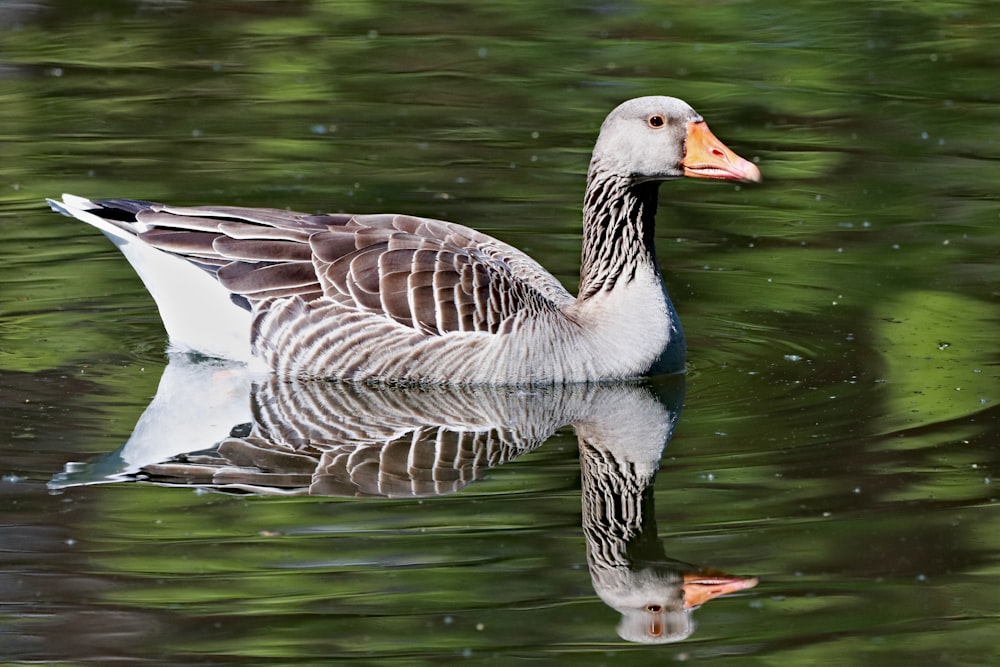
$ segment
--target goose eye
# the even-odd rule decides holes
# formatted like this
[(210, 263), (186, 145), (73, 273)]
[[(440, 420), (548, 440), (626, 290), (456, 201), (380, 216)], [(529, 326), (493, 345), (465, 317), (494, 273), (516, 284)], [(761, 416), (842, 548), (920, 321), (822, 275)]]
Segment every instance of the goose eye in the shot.
[(647, 121), (648, 125), (653, 128), (656, 129), (663, 127), (666, 123), (664, 116), (659, 114), (656, 114), (649, 117)]

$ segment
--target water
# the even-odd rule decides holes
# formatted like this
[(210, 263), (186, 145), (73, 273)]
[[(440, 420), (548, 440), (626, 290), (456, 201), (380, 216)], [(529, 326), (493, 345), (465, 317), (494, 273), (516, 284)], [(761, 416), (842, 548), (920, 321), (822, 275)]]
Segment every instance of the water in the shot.
[[(673, 4), (402, 3), (392, 7), (334, 2), (226, 4), (38, 2), (0, 6), (0, 226), (0, 659), (8, 662), (198, 664), (548, 664), (746, 663), (979, 665), (994, 660), (998, 595), (998, 248), (997, 42), (992, 3), (759, 3)], [(338, 472), (313, 485), (316, 457), (268, 454), (234, 470), (212, 450), (164, 465), (169, 454), (205, 450), (230, 433), (252, 439), (254, 395), (239, 372), (167, 359), (156, 311), (132, 271), (103, 236), (46, 210), (41, 200), (60, 193), (319, 210), (401, 211), (468, 223), (529, 251), (574, 290), (583, 176), (597, 127), (608, 110), (627, 97), (660, 93), (682, 96), (699, 109), (721, 140), (762, 167), (762, 186), (672, 182), (663, 186), (656, 246), (689, 340), (687, 378), (617, 388), (598, 395), (385, 397), (290, 391), (285, 422), (310, 414), (300, 403), (327, 406), (320, 425), (392, 423), (427, 451), (481, 452), (468, 465), (440, 469), (414, 498), (397, 476), (391, 498), (357, 497)], [(683, 640), (657, 646), (621, 638), (612, 581), (677, 594), (677, 576), (706, 568), (759, 581), (670, 618), (693, 620)], [(615, 488), (630, 521), (596, 521), (604, 487)], [(460, 438), (462, 417), (524, 429)]]

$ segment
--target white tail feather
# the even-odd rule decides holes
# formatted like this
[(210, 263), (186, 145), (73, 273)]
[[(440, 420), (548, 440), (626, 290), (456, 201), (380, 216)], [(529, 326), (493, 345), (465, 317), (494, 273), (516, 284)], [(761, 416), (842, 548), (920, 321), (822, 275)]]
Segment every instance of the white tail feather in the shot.
[(88, 199), (64, 193), (62, 201), (48, 200), (53, 210), (88, 223), (101, 231), (118, 247), (137, 273), (156, 303), (173, 349), (246, 362), (252, 361), (250, 343), (251, 313), (233, 303), (228, 292), (209, 273), (185, 260), (149, 246), (136, 236), (145, 229), (140, 223), (112, 223), (91, 212), (101, 208)]

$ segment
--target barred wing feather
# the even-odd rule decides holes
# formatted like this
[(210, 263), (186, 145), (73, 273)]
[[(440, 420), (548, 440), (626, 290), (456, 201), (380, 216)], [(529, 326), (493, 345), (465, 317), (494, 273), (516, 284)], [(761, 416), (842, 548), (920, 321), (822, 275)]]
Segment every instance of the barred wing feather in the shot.
[(467, 332), (501, 333), (509, 329), (516, 316), (553, 311), (573, 301), (573, 297), (534, 260), (513, 247), (461, 225), (431, 219), (390, 214), (355, 216), (346, 214), (308, 215), (273, 209), (251, 209), (235, 207), (175, 207), (128, 200), (99, 200), (103, 216), (113, 220), (134, 214), (134, 232), (148, 245), (184, 258), (216, 276), (221, 285), (234, 295), (234, 302), (249, 310), (256, 301), (298, 296), (307, 302), (324, 296), (345, 306), (380, 315), (427, 335)]

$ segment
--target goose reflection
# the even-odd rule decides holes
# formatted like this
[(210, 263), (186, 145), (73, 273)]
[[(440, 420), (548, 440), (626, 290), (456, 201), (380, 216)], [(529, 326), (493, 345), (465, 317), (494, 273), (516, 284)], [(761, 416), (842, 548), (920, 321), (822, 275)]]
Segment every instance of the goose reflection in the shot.
[(691, 611), (710, 599), (757, 585), (757, 578), (731, 575), (667, 558), (657, 534), (652, 487), (662, 453), (676, 426), (683, 396), (683, 378), (669, 378), (649, 384), (579, 385), (523, 388), (430, 386), (405, 388), (310, 381), (290, 381), (176, 355), (167, 365), (157, 393), (121, 449), (85, 464), (70, 464), (49, 483), (52, 488), (120, 481), (144, 481), (238, 493), (364, 497), (425, 497), (457, 492), (490, 470), (537, 448), (563, 425), (573, 425), (579, 441), (582, 484), (582, 516), (591, 581), (599, 598), (622, 615), (617, 634), (628, 641), (663, 643), (685, 639), (694, 629)]

